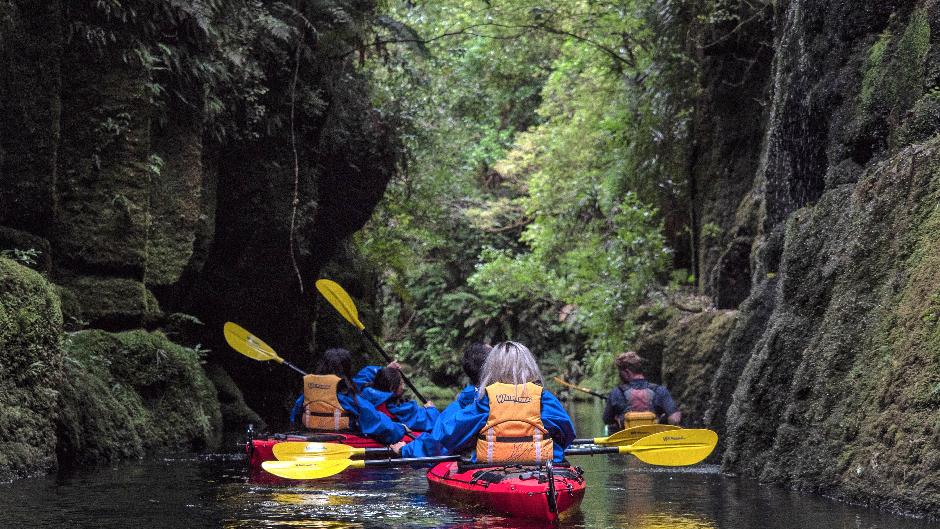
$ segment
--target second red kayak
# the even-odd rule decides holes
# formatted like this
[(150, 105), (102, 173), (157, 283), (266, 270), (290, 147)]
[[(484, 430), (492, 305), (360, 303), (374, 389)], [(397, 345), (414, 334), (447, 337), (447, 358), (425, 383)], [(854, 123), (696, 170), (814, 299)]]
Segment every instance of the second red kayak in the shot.
[[(289, 441), (335, 443), (343, 444), (357, 448), (384, 448), (385, 446), (369, 438), (363, 437), (350, 433), (295, 433), (264, 435), (258, 438), (250, 438), (246, 444), (246, 450), (251, 472), (261, 472), (261, 464), (265, 461), (276, 460), (272, 448), (279, 443)], [(403, 440), (408, 443), (412, 438), (406, 436)], [(418, 436), (420, 432), (415, 432), (410, 435)]]
[[(478, 465), (461, 466), (456, 462), (444, 462), (433, 467), (428, 473), (429, 491), (437, 497), (469, 506), (483, 507), (491, 513), (554, 522), (565, 513), (578, 508), (584, 496), (586, 484), (579, 468), (566, 466), (559, 466), (552, 469), (552, 488), (545, 468), (515, 466), (499, 467), (482, 467)], [(550, 499), (554, 491), (554, 503)]]

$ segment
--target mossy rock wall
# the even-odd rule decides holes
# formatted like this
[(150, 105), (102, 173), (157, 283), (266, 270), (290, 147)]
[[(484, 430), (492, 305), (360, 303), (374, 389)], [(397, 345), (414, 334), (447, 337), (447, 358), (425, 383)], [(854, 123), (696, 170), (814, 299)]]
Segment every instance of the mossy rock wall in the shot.
[(710, 392), (710, 387), (721, 358), (727, 338), (735, 323), (737, 311), (719, 310), (708, 310), (696, 313), (669, 311), (663, 313), (665, 326), (653, 333), (644, 335), (634, 346), (639, 355), (655, 364), (648, 377), (655, 382), (660, 382), (667, 387), (683, 414), (683, 426), (702, 426), (708, 401), (701, 398)]
[[(351, 56), (336, 53), (375, 11), (370, 1), (342, 7), (354, 16), (340, 24), (329, 5), (303, 1), (297, 6), (318, 31), (331, 33), (330, 44), (303, 54), (295, 85), (293, 66), (297, 44), (278, 37), (254, 39), (237, 53), (218, 57), (200, 21), (188, 20), (194, 7), (178, 3), (141, 5), (24, 0), (0, 3), (0, 157), (0, 250), (40, 250), (40, 267), (60, 289), (67, 329), (101, 328), (110, 331), (165, 328), (169, 314), (187, 313), (206, 324), (187, 344), (202, 343), (245, 392), (252, 407), (280, 417), (299, 382), (290, 371), (247, 365), (222, 341), (221, 326), (226, 320), (238, 321), (266, 340), (288, 359), (307, 368), (316, 363), (316, 296), (311, 296), (313, 282), (324, 264), (371, 215), (396, 167), (402, 150), (385, 118), (373, 106), (367, 82)], [(232, 79), (218, 81), (229, 60), (242, 61)], [(265, 3), (245, 3), (249, 9), (282, 11)], [(142, 18), (167, 16), (175, 11), (149, 29)]]
[(158, 332), (134, 331), (115, 333), (93, 330), (70, 334), (65, 342), (66, 355), (60, 409), (58, 454), (61, 465), (92, 465), (102, 462), (137, 457), (159, 450), (204, 450), (218, 447), (222, 428), (221, 408), (216, 389), (203, 370), (201, 356), (197, 351), (177, 345)]
[(59, 396), (58, 392), (63, 366), (63, 355), (60, 343), (62, 330), (62, 317), (58, 298), (52, 285), (37, 273), (8, 259), (0, 258), (0, 481), (47, 472), (56, 468), (55, 441), (56, 437), (55, 418), (58, 408)]
[[(699, 177), (693, 225), (699, 243), (701, 288), (721, 308), (736, 309), (736, 315), (718, 328), (703, 315), (672, 314), (663, 325), (641, 337), (638, 347), (662, 353), (661, 376), (680, 393), (688, 417), (718, 431), (724, 470), (857, 502), (940, 516), (940, 364), (938, 336), (940, 171), (940, 3), (936, 0), (849, 2), (794, 0), (773, 3), (720, 39), (707, 39), (701, 79), (705, 89), (696, 103), (696, 124), (709, 124), (694, 138), (692, 172)], [(757, 61), (731, 80), (736, 61), (746, 64), (769, 50), (773, 54), (770, 69)], [(759, 111), (748, 102), (736, 103), (727, 93), (755, 96)], [(701, 385), (689, 375), (694, 368), (710, 379)], [(722, 133), (728, 124), (742, 124), (733, 134)], [(744, 178), (751, 189), (744, 194), (737, 178)]]
[(827, 192), (815, 206), (798, 211), (788, 222), (773, 312), (741, 375), (726, 418), (728, 429), (724, 468), (770, 480), (861, 501), (875, 500), (905, 510), (940, 513), (940, 456), (936, 449), (940, 440), (940, 325), (937, 320), (940, 294), (940, 257), (936, 238), (940, 224), (940, 141), (909, 148), (869, 171), (858, 184)]

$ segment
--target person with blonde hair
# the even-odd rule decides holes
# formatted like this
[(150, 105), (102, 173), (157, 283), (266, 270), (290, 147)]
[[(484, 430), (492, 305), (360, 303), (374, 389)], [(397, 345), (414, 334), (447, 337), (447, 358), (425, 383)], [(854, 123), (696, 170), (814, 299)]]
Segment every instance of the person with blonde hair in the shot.
[(648, 382), (643, 373), (646, 361), (634, 351), (627, 351), (618, 355), (615, 362), (622, 383), (614, 388), (607, 398), (603, 419), (611, 432), (629, 427), (664, 422), (674, 425), (679, 425), (682, 415), (668, 390), (663, 386)]
[(557, 398), (542, 386), (542, 376), (536, 360), (527, 347), (517, 342), (507, 341), (494, 346), (487, 356), (480, 373), (479, 387), (475, 402), (463, 408), (457, 413), (438, 422), (433, 431), (406, 445), (401, 442), (391, 447), (404, 457), (419, 457), (450, 454), (467, 450), (473, 450), (473, 461), (480, 463), (507, 464), (543, 464), (550, 460), (560, 464), (564, 458), (564, 451), (575, 437), (573, 423)]

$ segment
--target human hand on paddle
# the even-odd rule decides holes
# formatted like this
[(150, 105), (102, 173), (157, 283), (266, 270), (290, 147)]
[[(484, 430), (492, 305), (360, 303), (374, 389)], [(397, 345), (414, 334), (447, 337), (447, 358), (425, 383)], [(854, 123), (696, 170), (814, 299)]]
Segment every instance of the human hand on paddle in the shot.
[(406, 445), (406, 443), (402, 441), (399, 442), (391, 445), (389, 447), (395, 454), (400, 456), (402, 448)]
[[(318, 279), (315, 284), (317, 289), (333, 308), (347, 321), (358, 329), (360, 333), (382, 356), (390, 364), (397, 364), (379, 344), (373, 336), (365, 329), (365, 325), (359, 320), (357, 307), (350, 296), (340, 285), (333, 281), (325, 279)], [(402, 379), (420, 401), (428, 402), (409, 379), (402, 372)]]

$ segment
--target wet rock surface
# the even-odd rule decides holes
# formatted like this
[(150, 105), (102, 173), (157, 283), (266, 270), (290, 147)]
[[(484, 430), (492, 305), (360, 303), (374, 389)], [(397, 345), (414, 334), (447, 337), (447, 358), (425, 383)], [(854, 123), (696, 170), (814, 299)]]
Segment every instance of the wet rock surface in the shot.
[[(751, 175), (752, 190), (738, 197), (704, 193), (702, 211), (736, 211), (735, 217), (702, 216), (701, 223), (714, 222), (722, 236), (702, 239), (704, 289), (720, 308), (736, 309), (734, 319), (721, 327), (691, 324), (690, 316), (676, 313), (663, 324), (667, 330), (646, 335), (639, 341), (661, 347), (662, 373), (671, 373), (671, 389), (684, 397), (683, 407), (720, 433), (723, 470), (863, 503), (940, 517), (940, 327), (937, 316), (940, 305), (940, 244), (940, 147), (934, 115), (940, 21), (936, 1), (845, 3), (798, 0), (777, 4), (772, 16), (773, 66), (766, 78), (766, 120), (756, 122), (762, 127), (759, 151), (741, 146), (731, 159), (761, 159)], [(733, 112), (706, 92), (700, 112)], [(718, 359), (717, 365), (702, 369), (702, 357)], [(742, 32), (760, 31), (761, 23), (740, 28)], [(696, 376), (710, 377), (705, 390)]]

